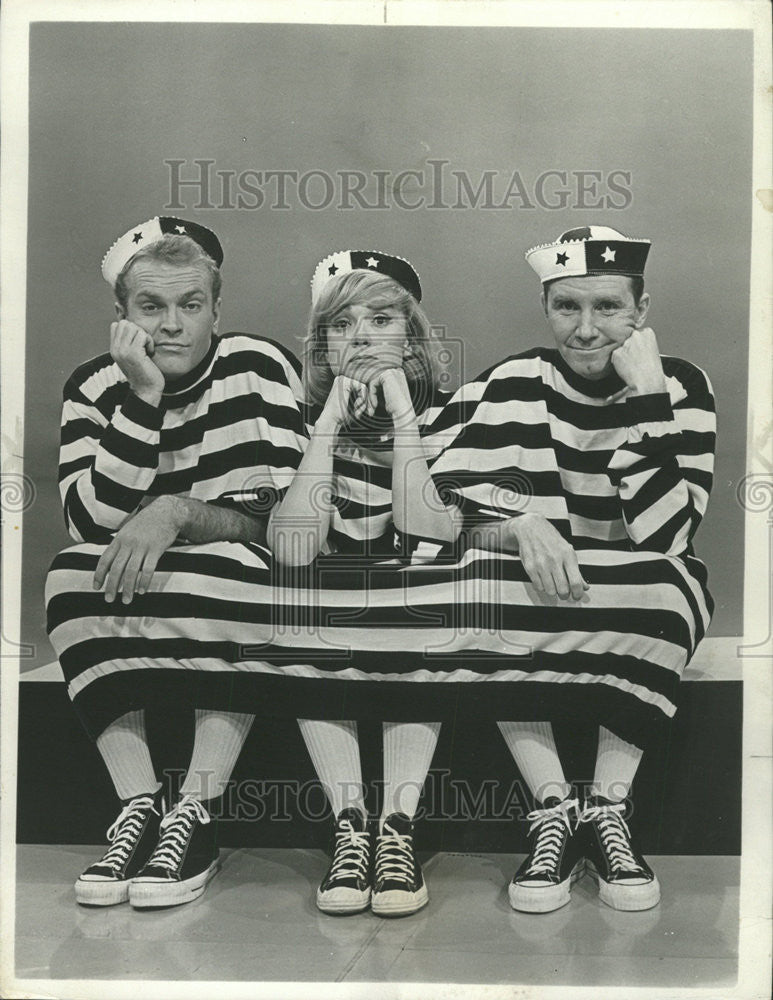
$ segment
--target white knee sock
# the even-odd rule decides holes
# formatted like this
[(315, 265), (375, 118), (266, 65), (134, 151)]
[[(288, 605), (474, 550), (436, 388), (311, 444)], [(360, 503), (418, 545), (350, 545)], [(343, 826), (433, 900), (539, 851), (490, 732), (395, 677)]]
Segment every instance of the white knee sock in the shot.
[(161, 786), (155, 775), (146, 737), (144, 710), (138, 710), (123, 715), (105, 728), (96, 741), (97, 748), (102, 756), (119, 798), (125, 800), (144, 794), (156, 792)]
[(298, 724), (319, 779), (326, 793), (335, 817), (345, 808), (357, 808), (366, 816), (356, 721), (298, 720)]
[(592, 792), (614, 802), (619, 802), (626, 798), (636, 773), (643, 751), (634, 745), (624, 741), (602, 726), (599, 729), (599, 740)]
[(422, 788), (426, 779), (437, 742), (441, 723), (384, 723), (383, 725), (384, 793), (380, 824), (382, 829), (385, 818), (394, 813), (403, 813), (412, 819), (416, 812)]
[(180, 795), (189, 795), (202, 802), (219, 797), (224, 791), (253, 722), (254, 715), (197, 709), (193, 750), (190, 765), (180, 789)]
[(552, 726), (549, 722), (510, 722), (498, 722), (499, 728), (507, 744), (524, 779), (527, 783), (534, 797), (541, 803), (548, 797), (554, 796), (562, 800), (568, 796), (571, 786), (566, 782), (556, 746)]

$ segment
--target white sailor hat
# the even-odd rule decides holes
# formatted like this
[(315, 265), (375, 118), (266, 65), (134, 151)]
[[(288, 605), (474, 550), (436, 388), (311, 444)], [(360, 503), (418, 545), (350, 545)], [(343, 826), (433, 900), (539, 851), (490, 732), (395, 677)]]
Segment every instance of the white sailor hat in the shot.
[(315, 269), (311, 282), (312, 304), (317, 302), (323, 290), (330, 280), (351, 272), (361, 270), (373, 273), (379, 273), (393, 279), (414, 296), (417, 302), (421, 300), (422, 292), (418, 274), (406, 259), (379, 251), (347, 250), (333, 253), (322, 260)]
[(524, 257), (543, 283), (557, 278), (607, 274), (633, 276), (642, 276), (651, 243), (648, 239), (630, 238), (609, 227), (601, 226), (592, 226), (572, 229), (562, 233), (554, 243), (539, 245), (528, 250)]
[(103, 258), (101, 266), (102, 277), (113, 287), (119, 274), (138, 251), (158, 241), (166, 234), (185, 235), (194, 240), (213, 260), (219, 269), (223, 261), (223, 250), (218, 238), (212, 231), (197, 223), (174, 217), (161, 217), (157, 216), (133, 227), (113, 243)]

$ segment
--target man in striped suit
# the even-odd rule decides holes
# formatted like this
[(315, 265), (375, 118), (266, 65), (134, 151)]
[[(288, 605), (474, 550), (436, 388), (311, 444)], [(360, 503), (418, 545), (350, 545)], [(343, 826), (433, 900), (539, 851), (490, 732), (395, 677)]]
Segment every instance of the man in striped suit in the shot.
[[(102, 273), (114, 292), (117, 317), (110, 330), (110, 350), (79, 367), (64, 386), (59, 478), (66, 523), (76, 544), (55, 558), (46, 583), (49, 627), (75, 708), (102, 756), (123, 807), (108, 833), (109, 849), (75, 883), (78, 903), (100, 906), (129, 901), (136, 907), (178, 905), (200, 896), (219, 867), (215, 828), (211, 819), (254, 719), (249, 711), (235, 712), (228, 677), (218, 668), (225, 643), (207, 645), (209, 686), (192, 662), (192, 626), (223, 602), (261, 559), (267, 510), (288, 484), (303, 452), (305, 430), (297, 402), (302, 396), (297, 359), (274, 342), (241, 334), (217, 335), (223, 253), (215, 234), (194, 222), (159, 216), (132, 228), (113, 245), (103, 260)], [(166, 812), (145, 734), (145, 707), (164, 690), (167, 698), (193, 696), (196, 712), (192, 758), (175, 807)], [(184, 598), (167, 585), (171, 576), (182, 582)], [(170, 618), (179, 621), (176, 633), (169, 630)]]
[[(619, 910), (644, 910), (657, 904), (661, 893), (656, 876), (633, 845), (625, 818), (626, 799), (645, 747), (663, 738), (665, 721), (675, 713), (674, 694), (683, 666), (707, 627), (713, 606), (703, 565), (694, 555), (691, 542), (706, 508), (712, 480), (715, 421), (713, 397), (707, 375), (686, 360), (661, 356), (654, 331), (645, 324), (650, 301), (642, 276), (651, 242), (627, 237), (608, 227), (585, 227), (564, 232), (557, 241), (531, 249), (525, 257), (542, 282), (542, 303), (556, 348), (536, 348), (502, 362), (478, 378), (469, 393), (479, 401), (464, 434), (485, 447), (477, 456), (476, 489), (486, 481), (496, 497), (498, 469), (505, 462), (525, 479), (517, 515), (508, 517), (502, 505), (491, 504), (501, 520), (471, 530), (477, 546), (518, 554), (533, 589), (534, 629), (552, 632), (550, 643), (540, 640), (540, 680), (546, 677), (543, 722), (539, 705), (498, 725), (538, 805), (530, 815), (530, 853), (508, 886), (512, 907), (538, 913), (567, 904), (572, 883), (586, 870), (597, 880), (602, 901)], [(592, 793), (581, 806), (565, 777), (549, 719), (571, 721), (584, 715), (601, 723)], [(559, 695), (576, 695), (556, 711)]]

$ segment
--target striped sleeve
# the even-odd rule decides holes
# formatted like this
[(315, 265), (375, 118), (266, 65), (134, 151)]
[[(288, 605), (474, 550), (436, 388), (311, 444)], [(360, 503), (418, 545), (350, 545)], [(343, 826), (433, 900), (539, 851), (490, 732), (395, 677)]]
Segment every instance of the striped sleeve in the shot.
[[(105, 542), (140, 504), (155, 477), (158, 465), (162, 410), (146, 403), (121, 384), (111, 383), (104, 368), (93, 372), (84, 383), (74, 375), (67, 383), (64, 390), (60, 444), (59, 485), (66, 524), (71, 537), (77, 541)], [(123, 396), (122, 401), (112, 408), (117, 392)]]
[(676, 359), (663, 359), (669, 385), (680, 384), (683, 391), (676, 393), (676, 401), (667, 393), (628, 397), (625, 403), (627, 432), (625, 441), (614, 451), (609, 466), (610, 478), (618, 490), (625, 527), (634, 548), (677, 556), (689, 554), (693, 537), (705, 513), (712, 484), (716, 431), (714, 398), (708, 377), (700, 369)]
[[(309, 434), (305, 419), (304, 393), (300, 377), (300, 364), (290, 350), (270, 339), (247, 334), (233, 333), (221, 337), (220, 353), (214, 374), (219, 379), (228, 378), (230, 434), (239, 436), (239, 443), (229, 449), (230, 457), (221, 455), (219, 463), (224, 482), (240, 479), (239, 488), (223, 488), (209, 502), (256, 518), (267, 518), (274, 506), (282, 500), (296, 472), (308, 444)], [(239, 413), (251, 416), (237, 424)]]
[(438, 492), (446, 503), (455, 503), (463, 517), (463, 533), (487, 523), (497, 523), (528, 511), (544, 515), (564, 537), (570, 537), (569, 522), (549, 430), (541, 371), (541, 360), (536, 350), (505, 359), (462, 386), (448, 403), (436, 424), (451, 435), (429, 467)]
[(488, 371), (471, 382), (463, 384), (454, 394), (446, 394), (441, 406), (430, 412), (421, 427), (431, 477), (440, 498), (446, 506), (455, 506), (461, 513), (463, 520), (463, 532), (468, 528), (491, 519), (492, 513), (487, 505), (488, 491), (481, 492), (481, 473), (471, 468), (468, 427), (475, 425), (479, 404), (486, 390)]

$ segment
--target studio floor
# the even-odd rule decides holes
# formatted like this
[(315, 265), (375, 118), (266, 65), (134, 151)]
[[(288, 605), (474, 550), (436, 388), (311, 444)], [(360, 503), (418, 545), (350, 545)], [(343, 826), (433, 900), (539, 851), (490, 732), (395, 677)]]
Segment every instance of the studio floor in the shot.
[(314, 890), (327, 865), (323, 852), (313, 850), (245, 849), (222, 851), (222, 869), (200, 900), (172, 909), (134, 912), (128, 904), (91, 910), (76, 905), (72, 884), (79, 871), (101, 854), (101, 848), (84, 846), (20, 845), (17, 853), (16, 974), (21, 979), (124, 979), (359, 982), (435, 982), (542, 985), (618, 985), (663, 987), (728, 986), (736, 982), (737, 960), (739, 857), (649, 857), (664, 889), (661, 905), (647, 912), (619, 913), (598, 902), (595, 885), (587, 876), (575, 885), (570, 905), (547, 915), (526, 915), (510, 909), (505, 887), (522, 856), (502, 854), (434, 854), (423, 865), (430, 892), (430, 906), (407, 918), (384, 920), (369, 912), (347, 917), (328, 917), (315, 910)]

